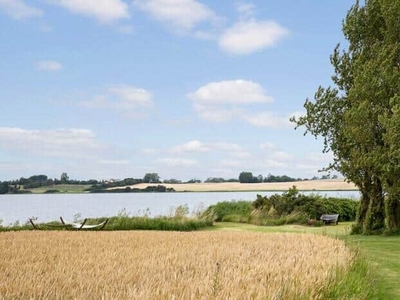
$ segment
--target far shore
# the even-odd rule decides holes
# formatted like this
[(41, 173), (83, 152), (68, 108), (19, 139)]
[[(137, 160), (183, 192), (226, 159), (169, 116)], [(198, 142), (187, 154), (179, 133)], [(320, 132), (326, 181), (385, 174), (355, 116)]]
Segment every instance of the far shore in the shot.
[(300, 191), (339, 191), (359, 190), (353, 183), (349, 183), (342, 179), (328, 179), (326, 180), (313, 180), (289, 182), (267, 183), (243, 183), (235, 182), (213, 183), (193, 183), (171, 184), (166, 184), (162, 183), (156, 184), (151, 184), (145, 183), (133, 185), (130, 187), (143, 189), (149, 186), (153, 186), (162, 185), (168, 188), (172, 188), (177, 192), (200, 192), (245, 191), (286, 191), (294, 185)]

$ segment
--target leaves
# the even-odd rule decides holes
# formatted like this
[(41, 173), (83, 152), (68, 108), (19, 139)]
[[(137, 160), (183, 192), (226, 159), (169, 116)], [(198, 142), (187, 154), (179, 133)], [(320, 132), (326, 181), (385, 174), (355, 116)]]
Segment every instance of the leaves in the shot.
[(332, 80), (335, 86), (326, 88), (320, 86), (314, 96), (314, 101), (306, 100), (304, 106), (307, 115), (291, 120), (297, 127), (305, 127), (305, 134), (323, 138), (324, 144), (323, 152), (332, 152), (334, 160), (327, 168), (337, 170), (358, 186), (363, 196), (358, 219), (365, 233), (371, 230), (382, 229), (385, 225), (387, 230), (400, 229), (400, 203), (392, 201), (389, 209), (384, 210), (385, 195), (390, 198), (400, 195), (400, 105), (400, 27), (400, 1), (380, 0), (366, 0), (364, 6), (360, 6), (358, 1), (350, 9), (343, 24), (343, 33), (349, 44), (347, 49), (341, 50), (340, 45), (336, 46), (330, 59), (334, 69)]

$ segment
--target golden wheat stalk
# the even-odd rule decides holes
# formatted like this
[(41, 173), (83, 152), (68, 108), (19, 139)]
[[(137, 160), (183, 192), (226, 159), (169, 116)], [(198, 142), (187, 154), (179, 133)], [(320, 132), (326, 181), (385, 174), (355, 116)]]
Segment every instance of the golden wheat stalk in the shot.
[(0, 298), (9, 299), (294, 299), (304, 297), (317, 298), (326, 281), (334, 272), (336, 268), (346, 268), (352, 258), (352, 254), (342, 242), (328, 237), (304, 234), (274, 234), (243, 232), (192, 232), (188, 233), (135, 231), (129, 232), (86, 232), (53, 231), (49, 232), (8, 232), (0, 233)]

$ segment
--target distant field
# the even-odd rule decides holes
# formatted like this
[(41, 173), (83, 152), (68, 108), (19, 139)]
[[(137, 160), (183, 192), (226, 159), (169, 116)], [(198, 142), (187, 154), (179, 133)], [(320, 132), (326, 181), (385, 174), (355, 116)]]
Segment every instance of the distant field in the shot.
[(48, 190), (57, 190), (61, 192), (62, 193), (84, 193), (86, 188), (87, 189), (92, 185), (81, 185), (65, 184), (61, 184), (59, 185), (49, 186), (31, 189), (28, 189), (33, 193), (38, 194), (43, 193)]
[[(336, 191), (357, 190), (354, 184), (345, 182), (343, 179), (331, 179), (329, 180), (313, 180), (292, 182), (272, 183), (240, 183), (236, 182), (214, 183), (175, 184), (166, 184), (162, 183), (158, 184), (151, 184), (143, 183), (130, 186), (132, 188), (144, 189), (148, 186), (153, 186), (162, 185), (168, 188), (172, 188), (178, 192), (214, 192), (223, 191), (227, 192), (232, 191), (232, 192), (239, 191), (286, 191), (294, 185), (298, 190), (305, 191)], [(84, 193), (86, 189), (90, 187), (90, 185), (75, 185), (64, 184), (31, 189), (29, 190), (33, 193), (43, 193), (47, 190), (58, 190), (62, 193)], [(120, 189), (125, 187), (114, 187)]]
[[(322, 190), (326, 191), (333, 190), (331, 191), (342, 190), (357, 190), (354, 184), (345, 182), (343, 179), (336, 179), (334, 180), (313, 180), (292, 182), (276, 183), (240, 183), (236, 182), (222, 183), (206, 183), (184, 184), (161, 184), (169, 188), (174, 188), (177, 192), (187, 191), (200, 192), (223, 191), (286, 191), (295, 184), (298, 190), (307, 191), (317, 190), (322, 191)], [(146, 184), (141, 184), (130, 186), (137, 188), (144, 188), (150, 185), (158, 185), (156, 184)]]
[(133, 231), (97, 232), (45, 231), (33, 232), (21, 231), (0, 233), (0, 273), (2, 277), (0, 284), (0, 298), (5, 299), (182, 299), (317, 299), (322, 297), (324, 288), (333, 278), (337, 269), (346, 270), (354, 254), (345, 246), (344, 242), (320, 235), (303, 234), (217, 231), (213, 232), (155, 232)]

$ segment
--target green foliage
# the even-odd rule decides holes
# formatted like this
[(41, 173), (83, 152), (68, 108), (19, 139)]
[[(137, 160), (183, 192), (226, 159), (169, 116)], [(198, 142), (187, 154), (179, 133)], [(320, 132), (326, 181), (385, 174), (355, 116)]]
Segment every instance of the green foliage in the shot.
[(294, 186), (286, 192), (282, 194), (275, 194), (269, 197), (265, 196), (257, 195), (257, 199), (252, 204), (255, 211), (253, 210), (251, 222), (260, 225), (278, 225), (295, 223), (304, 224), (309, 224), (309, 219), (318, 220), (322, 214), (339, 214), (339, 221), (350, 221), (355, 219), (358, 202), (350, 199), (332, 198), (327, 198), (317, 195), (307, 195), (301, 194)]
[(239, 175), (239, 182), (242, 183), (253, 183), (262, 182), (263, 179), (261, 175), (260, 174), (260, 178), (258, 177), (253, 176), (252, 172), (241, 172)]
[(221, 221), (223, 222), (227, 222), (244, 223), (248, 223), (249, 221), (249, 216), (245, 215), (227, 215), (223, 217)]
[[(137, 216), (131, 217), (124, 211), (117, 216), (111, 217), (103, 230), (113, 231), (114, 230), (150, 230), (173, 231), (191, 231), (200, 230), (200, 229), (213, 226), (213, 221), (209, 219), (199, 218), (191, 218), (184, 216), (179, 211), (175, 216), (167, 217), (166, 216), (150, 218), (147, 214), (150, 212), (146, 212), (143, 216)], [(0, 223), (0, 231), (9, 231), (30, 230), (34, 229), (30, 223), (28, 222), (22, 225), (18, 221), (10, 226), (2, 226)], [(46, 226), (46, 224), (54, 224), (52, 225), (61, 224), (58, 222), (51, 222), (47, 223), (41, 223), (37, 224), (41, 229), (48, 230), (64, 230), (64, 227), (56, 227)], [(94, 224), (98, 224), (106, 220), (104, 216), (103, 218), (92, 218), (87, 220), (86, 225)]]
[(400, 255), (400, 235), (394, 236), (378, 236), (366, 235), (362, 236), (358, 235), (353, 235), (348, 237), (348, 242), (358, 246), (362, 251), (362, 255), (369, 263), (369, 271), (377, 274), (376, 278), (374, 278), (372, 287), (376, 288), (379, 293), (374, 299), (400, 299), (400, 289), (398, 284), (398, 280), (400, 275), (400, 263), (399, 259)]
[(384, 299), (379, 297), (379, 292), (375, 284), (370, 285), (375, 279), (374, 273), (370, 271), (370, 266), (364, 256), (357, 247), (352, 247), (354, 254), (354, 258), (347, 270), (338, 268), (331, 271), (331, 276), (325, 284), (320, 296), (323, 299)]
[(59, 190), (55, 189), (49, 189), (45, 191), (44, 194), (50, 194), (61, 193)]
[(279, 176), (271, 175), (273, 174), (268, 174), (268, 176), (262, 181), (267, 182), (287, 182), (300, 181), (303, 179), (297, 178), (293, 178), (286, 175)]
[(9, 190), (9, 186), (7, 182), (0, 182), (0, 194), (4, 194), (8, 193)]
[(343, 33), (348, 42), (348, 48), (342, 51), (338, 45), (330, 58), (335, 72), (332, 78), (336, 88), (319, 88), (314, 97), (314, 103), (307, 99), (305, 103), (306, 115), (299, 118), (290, 119), (299, 126), (305, 126), (306, 132), (316, 137), (321, 136), (324, 141), (324, 152), (332, 152), (334, 160), (327, 168), (336, 170), (358, 186), (362, 196), (357, 218), (358, 228), (365, 234), (380, 232), (395, 232), (400, 230), (400, 162), (400, 84), (400, 44), (398, 38), (400, 31), (400, 1), (368, 0), (363, 7), (357, 1), (348, 12), (343, 25)]
[(117, 188), (109, 189), (98, 185), (95, 185), (85, 190), (91, 193), (130, 193), (151, 192), (174, 192), (176, 191), (172, 188), (167, 188), (163, 185), (151, 186), (147, 186), (147, 187), (143, 189), (127, 187), (121, 188)]
[[(213, 222), (211, 220), (190, 218), (184, 216), (178, 215), (177, 216), (169, 217), (164, 216), (160, 217), (156, 217), (152, 218), (147, 216), (137, 216), (133, 217), (125, 216), (118, 216), (110, 218), (104, 230), (151, 230), (174, 231), (192, 231), (207, 227), (212, 226)], [(105, 218), (100, 218), (96, 219), (92, 219), (88, 224), (92, 223), (96, 224), (101, 222), (105, 220)]]
[(159, 173), (146, 173), (143, 179), (143, 182), (146, 183), (161, 183), (160, 178), (158, 174)]
[(201, 215), (204, 217), (210, 218), (218, 222), (231, 222), (248, 223), (266, 226), (275, 226), (287, 224), (306, 224), (314, 226), (321, 226), (322, 224), (319, 220), (322, 214), (339, 214), (339, 221), (350, 221), (355, 220), (358, 202), (351, 199), (333, 198), (328, 198), (317, 195), (307, 195), (301, 194), (294, 186), (282, 194), (276, 194), (269, 196), (265, 196), (257, 195), (256, 201), (224, 201), (208, 207)]
[(202, 216), (206, 216), (210, 217), (211, 216), (215, 221), (219, 222), (228, 217), (229, 216), (239, 218), (245, 218), (249, 217), (252, 210), (252, 205), (251, 201), (224, 201), (210, 206), (203, 212)]
[(221, 183), (227, 181), (223, 178), (210, 177), (206, 179), (205, 182), (208, 183)]

